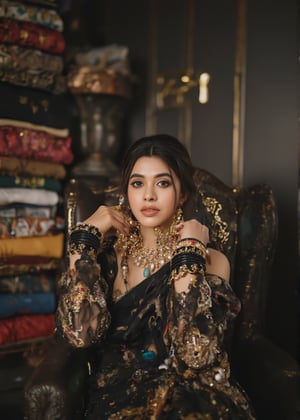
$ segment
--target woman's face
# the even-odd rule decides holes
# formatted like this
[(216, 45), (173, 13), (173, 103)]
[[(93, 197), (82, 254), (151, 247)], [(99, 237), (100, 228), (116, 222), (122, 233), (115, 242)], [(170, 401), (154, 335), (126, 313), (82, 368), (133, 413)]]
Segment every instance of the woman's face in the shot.
[(129, 178), (128, 189), (128, 199), (131, 210), (136, 219), (140, 222), (141, 226), (154, 228), (160, 226), (161, 228), (169, 226), (173, 216), (178, 206), (183, 204), (180, 181), (176, 175), (163, 160), (155, 156), (150, 157), (142, 157), (137, 160), (133, 168)]

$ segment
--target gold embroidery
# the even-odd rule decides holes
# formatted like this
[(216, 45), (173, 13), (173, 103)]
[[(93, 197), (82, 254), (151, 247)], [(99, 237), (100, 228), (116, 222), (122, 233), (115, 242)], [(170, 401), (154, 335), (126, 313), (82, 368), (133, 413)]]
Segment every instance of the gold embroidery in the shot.
[(45, 178), (41, 177), (23, 178), (25, 177), (15, 176), (15, 184), (19, 186), (33, 188), (41, 188), (45, 187)]
[(219, 212), (222, 210), (222, 206), (215, 198), (211, 197), (205, 197), (202, 195), (203, 199), (203, 203), (205, 206), (208, 212), (212, 214), (214, 217), (213, 226), (214, 228), (211, 233), (211, 239), (215, 241), (218, 237), (220, 239), (221, 243), (225, 244), (228, 240), (229, 239), (229, 235), (228, 224), (220, 218)]
[(49, 109), (49, 101), (46, 100), (42, 100), (41, 103), (41, 105), (44, 111), (47, 112)]
[(26, 30), (21, 30), (20, 33), (20, 39), (23, 40), (27, 40), (29, 37), (29, 32)]
[(28, 102), (28, 98), (25, 96), (20, 96), (19, 99), (19, 103), (22, 104), (27, 104)]

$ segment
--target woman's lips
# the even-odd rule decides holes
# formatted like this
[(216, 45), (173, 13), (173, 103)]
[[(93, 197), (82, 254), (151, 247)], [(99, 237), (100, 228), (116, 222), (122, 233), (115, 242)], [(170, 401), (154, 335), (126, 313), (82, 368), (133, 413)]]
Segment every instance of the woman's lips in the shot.
[(148, 217), (155, 216), (159, 211), (160, 210), (154, 207), (145, 207), (141, 209), (141, 211), (143, 214), (143, 215)]

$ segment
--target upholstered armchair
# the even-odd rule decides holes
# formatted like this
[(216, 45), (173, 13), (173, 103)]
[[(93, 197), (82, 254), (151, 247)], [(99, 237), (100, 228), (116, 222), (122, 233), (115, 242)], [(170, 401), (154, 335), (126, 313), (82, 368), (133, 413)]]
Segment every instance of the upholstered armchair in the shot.
[[(268, 291), (272, 287), (271, 270), (277, 238), (277, 219), (276, 206), (271, 188), (264, 184), (238, 189), (229, 187), (207, 171), (200, 169), (195, 169), (195, 179), (198, 189), (198, 194), (194, 208), (190, 208), (192, 216), (198, 218), (203, 208), (211, 226), (210, 236), (213, 243), (227, 255), (231, 264), (231, 284), (242, 303), (241, 313), (228, 333), (226, 340), (234, 374), (251, 398), (259, 420), (296, 419), (296, 387), (297, 373), (295, 360), (269, 340), (265, 334), (265, 322)], [(42, 362), (30, 378), (25, 388), (25, 419), (30, 420), (81, 419), (84, 408), (86, 392), (86, 379), (89, 372), (89, 350), (75, 349), (54, 335)], [(86, 181), (72, 179), (66, 189), (66, 215), (69, 227), (76, 222), (84, 219), (102, 203), (117, 204), (118, 190), (108, 183), (97, 189), (90, 187)]]

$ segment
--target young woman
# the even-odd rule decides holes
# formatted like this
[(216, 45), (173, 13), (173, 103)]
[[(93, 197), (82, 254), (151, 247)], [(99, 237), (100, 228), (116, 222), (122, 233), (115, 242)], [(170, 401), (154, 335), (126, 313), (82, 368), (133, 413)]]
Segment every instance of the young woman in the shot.
[(63, 275), (61, 292), (57, 312), (57, 329), (74, 347), (92, 346), (93, 359), (86, 419), (255, 419), (245, 394), (231, 379), (227, 354), (222, 348), (223, 335), (229, 321), (237, 315), (240, 305), (229, 284), (230, 269), (228, 260), (221, 252), (209, 247), (209, 228), (198, 220), (183, 218), (190, 208), (195, 192), (192, 163), (184, 146), (176, 139), (167, 135), (157, 135), (140, 139), (129, 148), (123, 162), (122, 183), (125, 202), (116, 207), (101, 206), (88, 219), (74, 227), (69, 237), (70, 269)]

